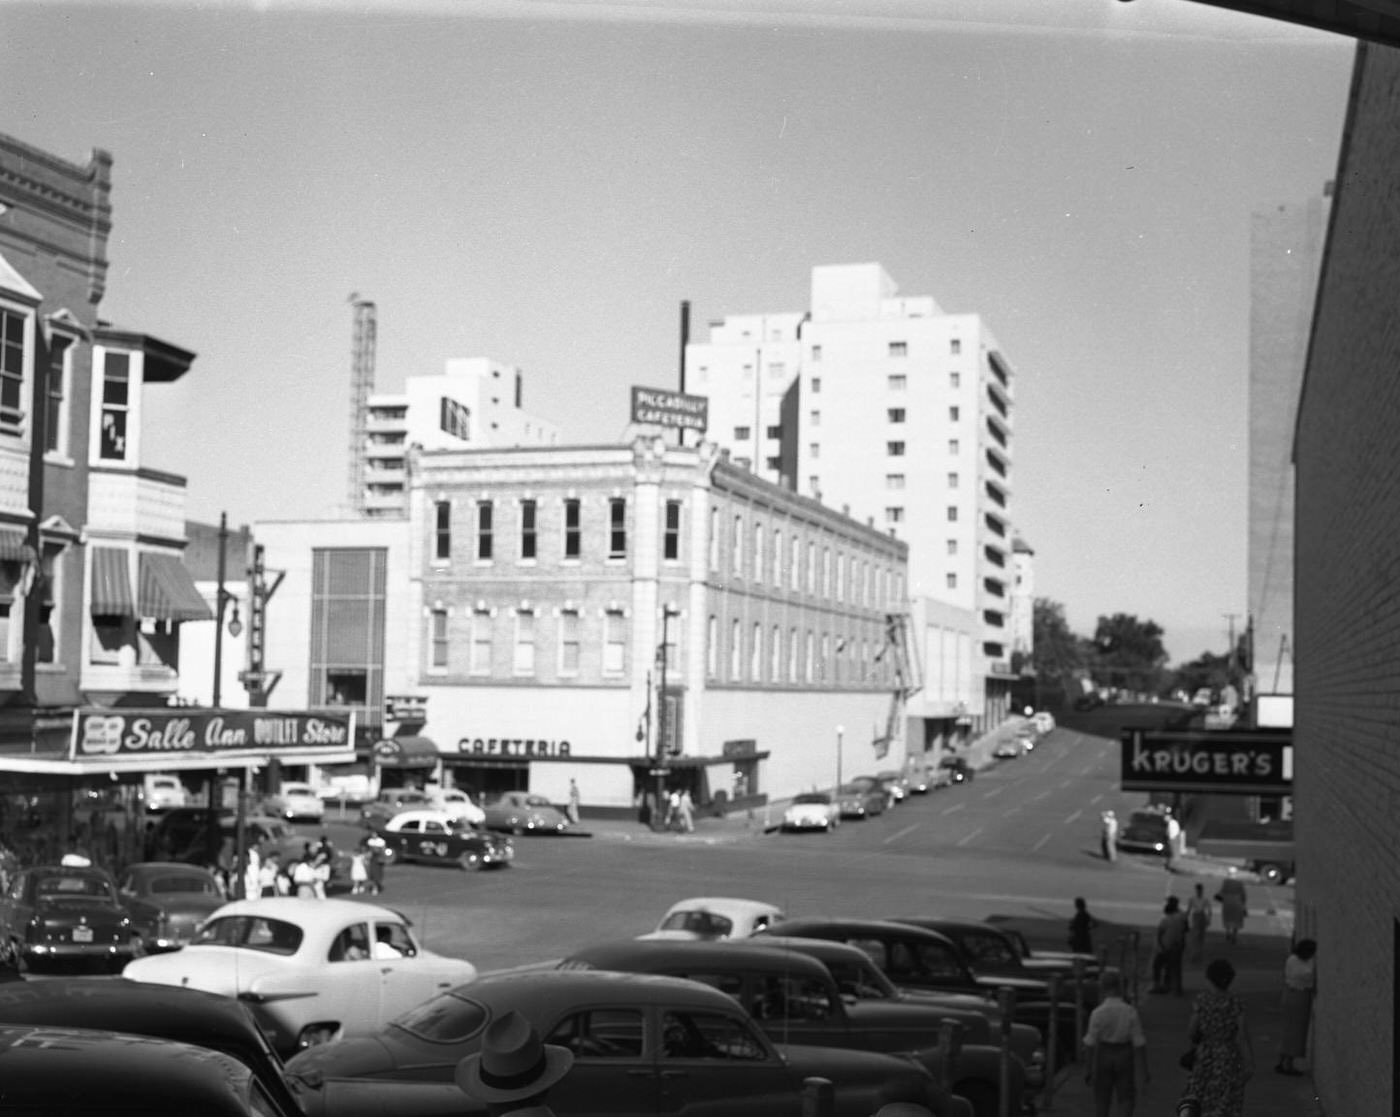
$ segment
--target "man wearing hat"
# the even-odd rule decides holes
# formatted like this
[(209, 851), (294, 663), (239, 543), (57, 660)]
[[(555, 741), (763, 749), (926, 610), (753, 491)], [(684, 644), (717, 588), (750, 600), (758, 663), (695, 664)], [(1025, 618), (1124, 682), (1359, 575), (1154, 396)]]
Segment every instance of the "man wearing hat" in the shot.
[(480, 1053), (465, 1057), (458, 1065), (455, 1074), (456, 1083), (468, 1095), (486, 1102), (490, 1117), (556, 1117), (545, 1101), (546, 1092), (567, 1073), (573, 1062), (573, 1053), (562, 1046), (544, 1044), (534, 1027), (518, 1012), (510, 1011), (490, 1023), (484, 1033)]

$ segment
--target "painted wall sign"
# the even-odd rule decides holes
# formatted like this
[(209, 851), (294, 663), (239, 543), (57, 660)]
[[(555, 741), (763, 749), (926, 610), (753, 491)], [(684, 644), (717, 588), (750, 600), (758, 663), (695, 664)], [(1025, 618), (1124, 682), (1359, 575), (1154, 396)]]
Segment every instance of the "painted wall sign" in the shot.
[(567, 740), (503, 738), (464, 738), (458, 740), (458, 751), (465, 754), (513, 757), (565, 757), (571, 755), (571, 743)]
[(75, 710), (71, 752), (71, 760), (101, 757), (113, 760), (149, 758), (154, 755), (184, 756), (258, 752), (274, 755), (284, 752), (316, 752), (337, 753), (353, 748), (353, 716), (246, 710), (191, 711), (186, 710)]
[(1179, 731), (1131, 730), (1121, 737), (1121, 786), (1124, 791), (1168, 791), (1255, 794), (1286, 794), (1292, 790), (1292, 748), (1290, 732), (1274, 730), (1246, 731)]
[(631, 418), (633, 422), (703, 431), (707, 429), (708, 415), (708, 398), (671, 391), (633, 386), (631, 390)]

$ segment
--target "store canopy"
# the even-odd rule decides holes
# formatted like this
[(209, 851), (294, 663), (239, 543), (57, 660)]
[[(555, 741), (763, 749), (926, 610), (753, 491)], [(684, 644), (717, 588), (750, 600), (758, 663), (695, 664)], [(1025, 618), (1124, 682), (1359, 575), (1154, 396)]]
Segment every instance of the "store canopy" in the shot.
[(139, 615), (144, 618), (178, 622), (208, 620), (213, 619), (213, 612), (195, 586), (192, 577), (177, 556), (169, 554), (143, 553), (140, 557), (140, 575), (138, 605)]
[(93, 547), (91, 554), (92, 576), (91, 612), (93, 616), (123, 617), (136, 615), (131, 590), (127, 551), (115, 548)]
[(376, 743), (373, 750), (374, 760), (381, 767), (408, 769), (425, 769), (435, 767), (440, 759), (440, 753), (435, 743), (430, 738), (419, 736), (402, 736), (383, 739)]

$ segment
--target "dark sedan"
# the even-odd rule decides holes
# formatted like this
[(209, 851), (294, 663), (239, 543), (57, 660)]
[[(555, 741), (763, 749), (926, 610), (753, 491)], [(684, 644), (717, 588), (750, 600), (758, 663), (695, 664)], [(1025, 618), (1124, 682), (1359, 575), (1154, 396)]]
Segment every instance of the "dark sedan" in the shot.
[(947, 774), (947, 778), (950, 783), (962, 783), (971, 781), (976, 772), (962, 755), (945, 755), (939, 761), (939, 769)]
[(0, 901), (0, 942), (10, 965), (36, 970), (71, 965), (120, 970), (131, 958), (145, 952), (141, 936), (119, 898), (113, 877), (101, 868), (52, 865), (21, 870), (14, 876)]
[[(277, 1117), (302, 1117), (301, 1105), (284, 1076), (284, 1067), (245, 1005), (229, 997), (187, 988), (134, 982), (125, 979), (65, 978), (0, 986), (0, 1025), (28, 1025), (106, 1029), (165, 1040), (179, 1040), (234, 1057), (252, 1072), (270, 1103), (269, 1112)], [(140, 1109), (152, 1112), (154, 1098)]]
[(215, 875), (207, 869), (178, 862), (141, 862), (124, 869), (118, 884), (119, 895), (147, 952), (155, 952), (178, 949), (193, 938), (199, 924), (226, 901)]
[[(487, 1023), (511, 1009), (525, 1016), (547, 1042), (570, 1048), (576, 1060), (566, 1077), (550, 1090), (549, 1106), (562, 1117), (684, 1117), (736, 1112), (762, 1113), (768, 1117), (800, 1117), (804, 1079), (820, 1075), (836, 1084), (832, 1117), (868, 1117), (886, 1103), (906, 1100), (940, 1114), (949, 1113), (929, 1073), (911, 1061), (882, 1053), (774, 1044), (731, 997), (702, 983), (679, 979), (596, 971), (498, 973), (442, 994), (403, 1015), (373, 1037), (318, 1046), (296, 1055), (287, 1068), (310, 1085), (366, 1079), (385, 1086), (384, 1104), (396, 1112), (424, 1113), (435, 1097), (414, 1092), (452, 1083), (459, 1060), (478, 1051)], [(359, 1108), (353, 1098), (331, 1098), (308, 1107), (310, 1117), (335, 1110), (337, 1117), (355, 1117), (372, 1111)], [(458, 1092), (458, 1113), (477, 1114), (485, 1107)]]
[(852, 783), (843, 785), (838, 789), (836, 796), (841, 819), (864, 819), (882, 814), (885, 810), (886, 800), (884, 791), (880, 788)]
[(414, 810), (398, 814), (385, 826), (375, 831), (398, 860), (458, 866), (470, 870), (509, 866), (514, 857), (514, 847), (508, 837), (479, 830), (446, 812), (438, 810)]
[(1165, 856), (1169, 849), (1168, 817), (1162, 812), (1146, 810), (1136, 810), (1131, 812), (1126, 822), (1119, 830), (1115, 842), (1117, 849), (1127, 852), (1155, 854)]
[(484, 828), (519, 835), (538, 835), (563, 834), (571, 828), (566, 815), (543, 796), (522, 791), (508, 791), (484, 806)]

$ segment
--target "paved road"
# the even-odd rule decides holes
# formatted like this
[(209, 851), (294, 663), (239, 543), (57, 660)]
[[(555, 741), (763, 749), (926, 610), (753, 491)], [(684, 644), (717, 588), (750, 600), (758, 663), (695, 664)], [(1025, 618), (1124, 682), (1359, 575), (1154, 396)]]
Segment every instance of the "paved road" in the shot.
[[(711, 843), (665, 840), (621, 841), (615, 830), (592, 839), (516, 838), (517, 861), (510, 870), (469, 874), (447, 867), (391, 866), (384, 900), (413, 919), (433, 949), (470, 959), (482, 968), (514, 966), (561, 956), (591, 941), (634, 935), (650, 928), (669, 904), (685, 896), (730, 895), (771, 900), (793, 914), (930, 914), (1010, 917), (1045, 945), (1060, 946), (1074, 895), (1084, 895), (1109, 936), (1155, 925), (1165, 892), (1190, 887), (1155, 860), (1124, 858), (1110, 866), (1098, 856), (1098, 814), (1109, 806), (1121, 813), (1141, 804), (1142, 797), (1117, 790), (1117, 743), (1061, 729), (1048, 736), (1033, 754), (986, 769), (973, 782), (912, 799), (875, 820), (844, 823), (835, 834), (761, 835)], [(1252, 909), (1263, 910), (1275, 899), (1286, 910), (1286, 889), (1251, 891)], [(1267, 932), (1267, 917), (1250, 930)]]

